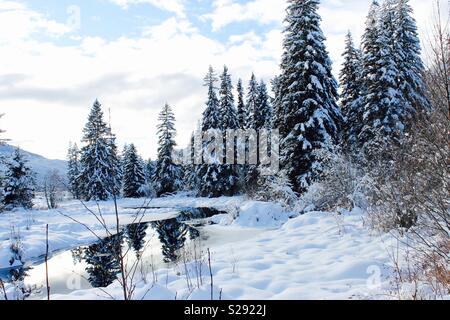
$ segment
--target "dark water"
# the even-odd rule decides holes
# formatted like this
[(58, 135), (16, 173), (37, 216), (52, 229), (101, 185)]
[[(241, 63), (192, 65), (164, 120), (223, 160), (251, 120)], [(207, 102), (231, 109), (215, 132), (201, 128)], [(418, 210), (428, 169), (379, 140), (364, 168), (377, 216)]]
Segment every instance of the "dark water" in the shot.
[[(204, 223), (204, 219), (218, 214), (225, 213), (209, 208), (187, 208), (181, 210), (176, 218), (151, 222), (130, 224), (124, 227), (119, 234), (112, 235), (89, 245), (83, 246), (53, 254), (48, 263), (51, 276), (52, 292), (64, 294), (74, 290), (99, 287), (106, 287), (115, 281), (120, 274), (120, 265), (118, 257), (121, 248), (124, 255), (126, 254), (127, 266), (132, 266), (137, 261), (149, 268), (154, 268), (168, 264), (177, 262), (180, 258), (181, 249), (188, 243), (194, 241), (202, 236), (199, 227)], [(33, 261), (24, 262), (24, 267), (0, 271), (0, 277), (6, 282), (13, 282), (22, 281), (31, 286), (42, 287), (45, 281), (45, 269), (43, 258), (39, 257)], [(44, 294), (38, 291), (33, 295), (38, 296)]]

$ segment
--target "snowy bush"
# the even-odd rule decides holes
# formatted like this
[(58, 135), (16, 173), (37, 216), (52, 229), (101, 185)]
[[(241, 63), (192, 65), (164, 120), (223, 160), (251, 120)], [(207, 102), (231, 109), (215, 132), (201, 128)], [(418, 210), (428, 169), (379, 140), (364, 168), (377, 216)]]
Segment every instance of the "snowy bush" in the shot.
[(320, 211), (332, 211), (339, 208), (351, 210), (355, 207), (366, 207), (363, 186), (363, 177), (362, 172), (352, 160), (349, 156), (340, 151), (339, 147), (335, 147), (330, 150), (320, 150), (315, 152), (316, 156), (322, 161), (321, 174), (321, 179), (310, 186), (306, 192), (301, 196), (295, 211), (300, 212), (305, 212), (317, 210)]
[(33, 202), (35, 187), (34, 173), (32, 172), (20, 150), (17, 148), (11, 159), (7, 160), (6, 167), (5, 177), (3, 181), (4, 187), (3, 189), (4, 193), (3, 204), (7, 210), (19, 207), (30, 209), (33, 207)]
[(292, 186), (285, 172), (286, 171), (280, 171), (277, 175), (264, 177), (261, 176), (258, 180), (258, 186), (254, 189), (256, 189), (255, 193), (252, 198), (256, 200), (265, 201), (269, 201), (276, 202), (280, 204), (287, 210), (292, 210), (297, 202), (298, 200), (298, 195), (293, 191)]
[(258, 201), (248, 201), (242, 206), (241, 206), (238, 217), (235, 219), (234, 223), (240, 226), (249, 227), (260, 227), (264, 228), (279, 227), (285, 223), (289, 219), (289, 215), (281, 205), (277, 203), (270, 203)]

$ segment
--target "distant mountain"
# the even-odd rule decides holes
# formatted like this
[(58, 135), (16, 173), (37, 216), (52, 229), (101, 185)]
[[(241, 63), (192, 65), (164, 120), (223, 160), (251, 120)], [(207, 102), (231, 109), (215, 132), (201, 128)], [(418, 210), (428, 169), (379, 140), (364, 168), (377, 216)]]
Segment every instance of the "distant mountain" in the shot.
[[(48, 159), (40, 155), (35, 154), (21, 149), (21, 150), (33, 171), (35, 172), (37, 181), (40, 184), (47, 173), (56, 169), (62, 177), (66, 177), (67, 162), (62, 160), (54, 160)], [(8, 157), (15, 152), (16, 147), (6, 144), (4, 145), (0, 145), (0, 156)], [(2, 166), (0, 164), (0, 169)]]

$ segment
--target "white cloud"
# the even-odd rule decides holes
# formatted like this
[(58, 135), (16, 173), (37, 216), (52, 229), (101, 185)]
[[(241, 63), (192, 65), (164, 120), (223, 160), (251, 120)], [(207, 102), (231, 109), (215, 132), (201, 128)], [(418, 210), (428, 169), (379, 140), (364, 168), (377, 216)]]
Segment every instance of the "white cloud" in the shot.
[(44, 33), (51, 36), (60, 36), (70, 32), (71, 28), (65, 24), (59, 23), (46, 17), (42, 14), (28, 8), (25, 4), (15, 1), (2, 1), (0, 3), (0, 42), (6, 42), (8, 43), (22, 40), (28, 38), (32, 35), (38, 33)]
[(108, 0), (111, 2), (116, 4), (125, 9), (127, 9), (130, 5), (141, 4), (146, 4), (144, 3), (150, 4), (158, 8), (169, 11), (174, 13), (180, 17), (184, 17), (185, 15), (184, 0)]
[(255, 0), (245, 3), (239, 3), (233, 0), (214, 0), (214, 11), (208, 14), (203, 15), (203, 18), (211, 20), (213, 31), (217, 31), (231, 23), (252, 20), (264, 24), (275, 22), (279, 22), (283, 20), (285, 14), (286, 0)]
[(247, 80), (253, 70), (258, 76), (269, 79), (277, 69), (279, 56), (267, 43), (271, 43), (273, 35), (260, 35), (261, 41), (254, 41), (250, 38), (240, 42), (225, 44), (204, 36), (185, 19), (172, 17), (157, 26), (147, 28), (140, 38), (124, 37), (109, 41), (99, 37), (85, 37), (77, 45), (65, 46), (50, 42), (39, 42), (31, 38), (0, 45), (3, 60), (11, 61), (0, 70), (0, 112), (6, 114), (1, 124), (13, 142), (29, 150), (54, 158), (64, 158), (69, 141), (78, 141), (89, 110), (95, 98), (99, 98), (106, 110), (111, 109), (113, 128), (121, 142), (135, 142), (145, 157), (154, 156), (156, 152), (156, 119), (162, 105), (167, 101), (173, 106), (176, 114), (178, 135), (177, 141), (181, 146), (187, 144), (191, 132), (204, 109), (205, 91), (201, 83), (210, 63), (219, 70), (225, 63), (229, 66), (235, 78), (240, 77)]

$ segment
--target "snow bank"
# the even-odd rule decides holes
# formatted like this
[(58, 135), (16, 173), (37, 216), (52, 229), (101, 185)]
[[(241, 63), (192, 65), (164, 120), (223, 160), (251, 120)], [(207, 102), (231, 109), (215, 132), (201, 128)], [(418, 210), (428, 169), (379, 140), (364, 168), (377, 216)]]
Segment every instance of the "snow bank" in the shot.
[[(84, 290), (78, 290), (73, 292), (69, 295), (63, 295), (55, 294), (51, 295), (51, 300), (109, 300), (113, 299), (118, 300), (123, 300), (123, 290), (116, 281), (115, 283), (109, 286), (107, 290), (102, 290), (97, 288)], [(148, 284), (140, 280), (136, 285), (133, 296), (135, 300), (175, 300), (175, 293), (174, 293), (163, 286), (158, 284)]]
[(240, 207), (238, 216), (232, 224), (237, 225), (244, 227), (263, 228), (274, 228), (279, 227), (283, 224), (289, 219), (289, 215), (283, 208), (280, 204), (274, 203), (270, 203), (258, 201), (248, 201)]

